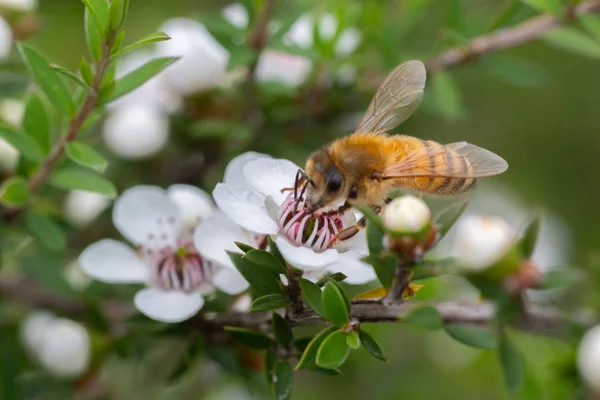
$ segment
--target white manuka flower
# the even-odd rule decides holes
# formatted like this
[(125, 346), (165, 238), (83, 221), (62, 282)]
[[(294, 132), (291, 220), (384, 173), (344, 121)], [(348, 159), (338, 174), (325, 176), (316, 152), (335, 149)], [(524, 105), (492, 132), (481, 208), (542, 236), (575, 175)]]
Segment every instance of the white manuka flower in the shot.
[(26, 12), (28, 11), (32, 11), (37, 8), (38, 4), (38, 0), (0, 0), (0, 8), (8, 8), (13, 10)]
[(97, 218), (108, 206), (110, 203), (110, 198), (94, 192), (78, 190), (73, 190), (68, 193), (65, 199), (63, 208), (64, 210), (65, 217), (74, 227), (83, 227), (87, 225)]
[(283, 52), (278, 50), (266, 49), (261, 54), (258, 61), (256, 69), (256, 76), (257, 80), (265, 82), (276, 82), (293, 87), (300, 85), (306, 80), (312, 68), (312, 63), (308, 58)]
[[(248, 284), (236, 270), (208, 259), (193, 246), (192, 239), (193, 226), (211, 220), (215, 212), (209, 201), (209, 196), (198, 188), (186, 185), (173, 185), (167, 190), (152, 186), (138, 186), (125, 191), (115, 202), (113, 210), (113, 223), (123, 236), (135, 245), (137, 251), (123, 243), (112, 239), (105, 239), (91, 245), (78, 257), (82, 269), (93, 278), (110, 283), (145, 283), (148, 287), (140, 290), (133, 300), (137, 308), (148, 317), (165, 322), (179, 322), (189, 318), (198, 312), (204, 304), (203, 295), (217, 288), (228, 294), (237, 294), (247, 289)], [(187, 205), (185, 209), (178, 208), (183, 204)]]
[(0, 17), (0, 60), (6, 59), (9, 55), (11, 51), (12, 47), (13, 37), (12, 30), (9, 24), (4, 18)]
[[(356, 218), (352, 210), (341, 214), (326, 214), (307, 213), (301, 202), (296, 210), (293, 192), (282, 193), (283, 188), (292, 188), (298, 168), (293, 162), (282, 159), (273, 159), (268, 156), (255, 153), (245, 153), (233, 160), (226, 171), (225, 182), (218, 184), (213, 193), (216, 203), (225, 215), (246, 231), (259, 235), (274, 235), (276, 243), (286, 261), (295, 267), (309, 273), (308, 277), (313, 278), (326, 272), (341, 272), (348, 276), (346, 282), (353, 284), (365, 283), (375, 279), (374, 270), (359, 259), (367, 254), (365, 233), (361, 232), (351, 239), (331, 246), (331, 241), (339, 231), (356, 223)], [(243, 238), (238, 236), (234, 240), (244, 242)], [(219, 229), (215, 223), (214, 229)]]
[(593, 393), (600, 394), (600, 325), (596, 325), (587, 331), (584, 336), (579, 345), (577, 355), (577, 364), (579, 372), (583, 380)]

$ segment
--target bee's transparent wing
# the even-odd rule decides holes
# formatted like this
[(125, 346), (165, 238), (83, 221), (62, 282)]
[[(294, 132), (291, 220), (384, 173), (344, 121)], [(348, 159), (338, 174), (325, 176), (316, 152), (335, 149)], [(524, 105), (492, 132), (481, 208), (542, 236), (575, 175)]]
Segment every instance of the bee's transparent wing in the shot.
[(383, 174), (383, 179), (410, 177), (457, 178), (476, 178), (497, 175), (505, 172), (508, 168), (508, 164), (504, 159), (492, 152), (466, 142), (457, 142), (445, 145), (438, 144), (427, 147), (420, 147), (409, 152), (397, 163), (386, 168)]
[(426, 78), (426, 72), (424, 64), (419, 61), (413, 60), (401, 64), (392, 71), (378, 89), (366, 112), (355, 131), (357, 133), (361, 133), (383, 131), (389, 130), (399, 125), (407, 119), (418, 107), (422, 99)]

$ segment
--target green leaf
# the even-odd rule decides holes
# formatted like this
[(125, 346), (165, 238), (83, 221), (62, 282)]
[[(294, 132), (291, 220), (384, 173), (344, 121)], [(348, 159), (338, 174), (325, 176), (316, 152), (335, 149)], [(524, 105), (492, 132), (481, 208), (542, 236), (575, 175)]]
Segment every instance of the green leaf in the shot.
[(282, 308), (288, 306), (290, 303), (287, 297), (281, 294), (270, 294), (258, 298), (255, 300), (253, 302), (250, 309), (251, 312), (258, 312), (272, 310)]
[(94, 20), (97, 26), (100, 27), (104, 26), (104, 21), (102, 17), (101, 19), (97, 5), (98, 2), (95, 0), (82, 0), (82, 1), (86, 7), (86, 12), (89, 12)]
[(30, 192), (27, 183), (24, 178), (15, 176), (4, 180), (0, 186), (0, 201), (3, 205), (16, 208), (25, 205), (29, 200)]
[(282, 265), (286, 265), (287, 267), (287, 264), (276, 244), (270, 236), (267, 236), (268, 246), (268, 247), (273, 255)]
[(367, 332), (361, 329), (359, 336), (361, 343), (366, 350), (374, 357), (380, 360), (387, 362), (387, 360), (384, 355), (381, 347), (377, 341)]
[(89, 191), (101, 194), (114, 199), (117, 195), (117, 190), (113, 183), (100, 176), (90, 172), (72, 168), (65, 168), (54, 171), (51, 175), (49, 182), (51, 185), (57, 188), (67, 190), (80, 190)]
[(529, 6), (537, 11), (544, 13), (554, 14), (555, 15), (559, 14), (562, 10), (562, 4), (561, 0), (520, 0), (525, 4)]
[(462, 118), (465, 114), (459, 87), (452, 76), (448, 72), (440, 71), (435, 74), (432, 79), (431, 92), (439, 115), (447, 119), (454, 120)]
[(320, 331), (309, 343), (306, 347), (298, 363), (294, 369), (296, 370), (305, 369), (310, 369), (313, 367), (317, 354), (319, 348), (322, 343), (328, 335), (336, 330), (336, 328), (332, 326), (329, 326)]
[(324, 310), (321, 295), (322, 297), (322, 292), (320, 288), (314, 283), (308, 280), (303, 278), (299, 278), (299, 282), (304, 298), (315, 312), (322, 317), (325, 318), (325, 312)]
[(291, 399), (293, 384), (293, 380), (294, 376), (292, 367), (288, 362), (284, 361), (279, 361), (275, 367), (275, 381), (273, 386), (274, 390), (274, 396), (276, 400), (284, 400)]
[(211, 138), (218, 139), (247, 137), (251, 135), (251, 131), (249, 127), (234, 121), (224, 119), (208, 118), (193, 123), (189, 128), (190, 136), (196, 138)]
[(86, 39), (89, 51), (94, 61), (99, 61), (102, 56), (103, 46), (103, 35), (101, 27), (99, 20), (90, 9), (91, 8), (86, 8), (84, 15), (84, 19)]
[(384, 288), (388, 291), (391, 286), (394, 278), (397, 264), (397, 261), (394, 255), (385, 255), (379, 256), (375, 254), (371, 254), (371, 255), (364, 257), (363, 261), (373, 266), (378, 279)]
[(246, 67), (250, 65), (255, 60), (256, 56), (256, 52), (251, 48), (245, 45), (241, 45), (234, 48), (230, 50), (230, 56), (227, 67), (227, 70), (232, 70), (239, 67)]
[(438, 228), (439, 240), (444, 237), (458, 219), (461, 216), (468, 204), (468, 201), (463, 201), (451, 205), (440, 213), (440, 215), (436, 218), (434, 222)]
[(519, 246), (521, 250), (523, 255), (528, 258), (531, 257), (535, 249), (539, 234), (542, 220), (541, 213), (538, 213), (530, 222), (526, 228), (523, 237), (519, 241)]
[(35, 237), (48, 249), (52, 251), (57, 252), (64, 250), (66, 243), (66, 236), (60, 227), (50, 218), (44, 215), (32, 212), (30, 212), (25, 215), (25, 224), (29, 232)]
[(66, 153), (69, 158), (76, 163), (100, 173), (102, 173), (106, 168), (108, 164), (105, 158), (89, 146), (83, 143), (77, 142), (69, 142), (66, 146)]
[(133, 71), (127, 74), (112, 84), (100, 90), (98, 100), (98, 104), (105, 104), (115, 100), (127, 94), (136, 89), (152, 78), (179, 59), (179, 57), (166, 57), (162, 58), (157, 58), (150, 61)]
[(126, 17), (129, 6), (129, 0), (110, 0), (110, 9), (109, 13), (110, 17), (110, 25), (111, 29), (116, 30), (120, 29), (122, 26)]
[(371, 255), (379, 255), (383, 251), (384, 247), (383, 243), (384, 237), (384, 231), (376, 224), (371, 220), (367, 220), (366, 229), (366, 235), (368, 248)]
[(32, 47), (28, 45), (20, 43), (18, 47), (22, 57), (33, 76), (34, 80), (50, 101), (71, 116), (76, 113), (76, 108), (69, 91), (65, 84), (56, 73), (49, 66), (50, 64), (45, 57)]
[(378, 215), (372, 208), (367, 206), (363, 204), (357, 204), (353, 206), (360, 211), (368, 221), (370, 221), (378, 227), (382, 232), (385, 231), (383, 224), (383, 223)]
[(282, 295), (284, 294), (277, 277), (271, 272), (259, 268), (252, 262), (244, 256), (238, 253), (230, 252), (228, 250), (228, 254), (233, 263), (242, 275), (247, 280), (251, 287), (258, 291), (261, 295), (274, 294), (278, 294)]
[(345, 280), (348, 276), (340, 272), (336, 272), (338, 273), (328, 274), (326, 275), (322, 278), (317, 281), (316, 284), (319, 287), (323, 287), (326, 283), (327, 281), (332, 280), (338, 282)]
[(407, 316), (404, 321), (416, 327), (426, 330), (436, 330), (442, 328), (444, 324), (441, 317), (439, 313), (435, 308), (428, 306), (423, 306), (416, 309)]
[(488, 329), (464, 325), (452, 324), (446, 324), (444, 328), (448, 335), (460, 342), (468, 346), (485, 349), (492, 349), (496, 347), (496, 341), (492, 332)]
[(142, 45), (157, 42), (169, 40), (172, 39), (168, 35), (162, 32), (157, 32), (149, 35), (129, 45), (118, 51), (111, 56), (111, 61), (115, 60), (118, 58)]
[(94, 78), (94, 74), (89, 64), (85, 58), (80, 59), (79, 68), (79, 72), (82, 78), (87, 85), (91, 87), (93, 84)]
[(45, 105), (36, 93), (29, 93), (25, 102), (25, 109), (22, 126), (25, 132), (37, 142), (42, 152), (47, 153), (50, 149), (50, 137), (51, 133), (50, 120)]
[(525, 372), (525, 367), (523, 357), (521, 353), (507, 337), (504, 337), (500, 340), (498, 349), (500, 362), (503, 370), (505, 380), (509, 393), (514, 394), (523, 383)]
[(239, 242), (234, 242), (239, 249), (245, 253), (255, 249), (255, 248), (249, 245)]
[(588, 33), (600, 41), (600, 17), (593, 15), (584, 15), (579, 17), (579, 20)]
[(272, 342), (270, 338), (263, 334), (259, 332), (248, 329), (231, 326), (224, 326), (224, 330), (234, 339), (239, 342), (249, 347), (257, 349), (265, 349), (271, 346)]
[(329, 369), (335, 369), (342, 365), (348, 357), (350, 350), (346, 342), (346, 336), (345, 332), (338, 330), (326, 337), (319, 347), (316, 358), (316, 364), (321, 367)]
[(349, 314), (350, 310), (347, 306), (345, 298), (340, 288), (331, 281), (326, 283), (321, 296), (323, 309), (326, 319), (336, 326), (341, 327), (347, 325), (349, 322)]
[(582, 271), (570, 266), (564, 266), (559, 268), (548, 270), (543, 274), (542, 281), (539, 286), (539, 289), (550, 289), (565, 288), (582, 282), (586, 277)]
[(254, 263), (259, 266), (267, 269), (274, 273), (279, 274), (286, 274), (286, 269), (285, 265), (281, 264), (272, 254), (264, 250), (255, 249), (247, 252), (245, 257)]
[(37, 254), (34, 256), (25, 257), (23, 261), (23, 270), (27, 277), (60, 296), (77, 298), (79, 295), (68, 282), (63, 275), (62, 265), (57, 265), (57, 261), (51, 258), (52, 254), (44, 253), (46, 254)]
[(51, 69), (64, 76), (68, 78), (72, 81), (76, 83), (81, 87), (87, 90), (92, 90), (92, 88), (85, 82), (79, 77), (72, 72), (65, 68), (57, 64), (51, 63), (49, 66)]
[(528, 60), (508, 54), (493, 54), (482, 59), (481, 64), (487, 73), (491, 76), (499, 80), (516, 86), (536, 88), (545, 87), (552, 83), (552, 78), (543, 66)]
[(120, 51), (125, 35), (125, 30), (120, 30), (116, 36), (115, 37), (110, 53), (111, 57), (109, 61), (112, 61), (113, 59), (112, 57)]
[(360, 335), (356, 332), (354, 331), (352, 332), (346, 336), (346, 343), (351, 349), (356, 350), (361, 347), (360, 346), (361, 344), (359, 336)]
[(542, 36), (543, 40), (551, 46), (580, 55), (596, 59), (600, 59), (600, 43), (594, 40), (577, 29), (565, 27), (561, 27), (552, 30)]
[(293, 337), (293, 333), (291, 328), (288, 323), (285, 319), (275, 312), (272, 312), (272, 327), (275, 338), (278, 343), (284, 346), (291, 344)]
[(41, 162), (44, 158), (44, 153), (36, 141), (26, 133), (14, 127), (7, 125), (0, 125), (0, 138), (3, 139), (15, 148), (25, 157), (37, 162)]

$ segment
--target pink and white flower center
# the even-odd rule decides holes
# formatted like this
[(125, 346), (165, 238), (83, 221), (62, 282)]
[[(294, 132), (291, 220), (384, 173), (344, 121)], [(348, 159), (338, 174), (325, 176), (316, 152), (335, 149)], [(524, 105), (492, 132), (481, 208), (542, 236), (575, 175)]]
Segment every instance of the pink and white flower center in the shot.
[(306, 246), (318, 252), (324, 251), (328, 249), (332, 240), (344, 227), (343, 214), (326, 214), (308, 213), (302, 201), (296, 207), (296, 200), (291, 192), (280, 207), (277, 216), (277, 220), (281, 233), (298, 246)]

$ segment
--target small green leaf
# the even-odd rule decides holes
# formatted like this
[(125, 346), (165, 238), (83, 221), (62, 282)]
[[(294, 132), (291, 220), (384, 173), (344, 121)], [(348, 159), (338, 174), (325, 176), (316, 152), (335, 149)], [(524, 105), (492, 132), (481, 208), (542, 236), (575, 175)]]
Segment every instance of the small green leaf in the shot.
[(259, 266), (267, 269), (274, 273), (279, 274), (286, 274), (286, 269), (285, 265), (281, 264), (272, 254), (264, 250), (254, 249), (256, 250), (251, 250), (246, 253), (246, 258), (247, 258), (254, 263)]
[(275, 258), (283, 265), (287, 265), (287, 264), (276, 244), (270, 236), (267, 236), (268, 246), (268, 247)]
[(435, 308), (428, 306), (423, 306), (416, 309), (409, 314), (404, 320), (406, 322), (416, 327), (426, 330), (435, 330), (443, 328), (443, 322), (441, 317), (439, 313)]
[(254, 61), (256, 57), (256, 52), (251, 48), (246, 45), (241, 45), (234, 48), (230, 50), (230, 56), (227, 67), (227, 70), (231, 70), (235, 69), (239, 67), (246, 67), (250, 65)]
[(435, 223), (438, 229), (439, 236), (439, 240), (444, 237), (458, 219), (462, 214), (468, 205), (468, 201), (464, 201), (457, 203), (453, 204), (441, 212), (439, 216), (435, 219)]
[(36, 141), (26, 133), (14, 127), (7, 125), (0, 125), (0, 138), (3, 139), (15, 148), (25, 157), (37, 162), (41, 162), (44, 157), (44, 153)]
[(51, 136), (50, 120), (45, 105), (36, 93), (31, 92), (27, 97), (25, 103), (25, 109), (22, 126), (25, 132), (37, 142), (43, 152), (46, 153), (50, 150), (50, 134)]
[(336, 326), (341, 327), (347, 325), (349, 322), (349, 308), (348, 308), (343, 294), (338, 286), (331, 281), (326, 283), (321, 296), (324, 314), (326, 319)]
[(102, 55), (103, 47), (103, 35), (101, 27), (99, 20), (89, 8), (85, 8), (84, 18), (86, 41), (88, 46), (88, 50), (90, 53), (94, 61), (99, 61)]
[(69, 142), (66, 146), (66, 153), (69, 158), (76, 163), (100, 173), (102, 173), (106, 168), (108, 164), (106, 159), (89, 146), (83, 143), (77, 142)]
[(325, 314), (322, 301), (322, 292), (320, 288), (314, 283), (304, 278), (300, 278), (299, 282), (304, 298), (315, 312), (322, 317), (325, 318)]
[(129, 6), (129, 0), (110, 0), (110, 12), (109, 10), (110, 17), (110, 25), (111, 29), (116, 30), (120, 29), (122, 26), (126, 17)]
[(452, 76), (446, 72), (440, 71), (435, 74), (432, 79), (432, 85), (431, 90), (433, 99), (435, 102), (438, 113), (443, 117), (452, 120), (461, 119), (465, 114), (459, 87)]
[(157, 42), (169, 40), (172, 39), (168, 35), (162, 32), (156, 32), (158, 33), (153, 33), (143, 38), (136, 42), (125, 47), (117, 52), (111, 56), (111, 61), (116, 59), (133, 50), (142, 45)]
[(279, 309), (288, 306), (290, 303), (287, 297), (281, 294), (270, 294), (258, 298), (255, 300), (253, 302), (250, 309), (251, 312), (258, 312)]
[(89, 64), (85, 58), (80, 59), (79, 68), (79, 72), (82, 78), (90, 88), (93, 84), (94, 78), (94, 74)]
[(538, 213), (532, 220), (528, 225), (525, 230), (523, 237), (519, 241), (519, 246), (521, 250), (523, 255), (528, 258), (531, 257), (535, 249), (539, 234), (542, 220), (541, 213)]
[(278, 343), (284, 346), (291, 344), (293, 337), (293, 333), (291, 328), (288, 323), (285, 319), (275, 312), (272, 312), (272, 327), (275, 338)]
[(70, 92), (65, 84), (56, 73), (49, 66), (50, 64), (45, 57), (32, 47), (28, 45), (20, 43), (18, 47), (22, 57), (33, 76), (35, 81), (40, 88), (51, 102), (59, 107), (69, 115), (71, 116), (75, 114), (76, 108), (72, 100)]
[(588, 33), (594, 37), (600, 42), (600, 17), (593, 15), (584, 15), (579, 17), (579, 20)]
[(66, 243), (66, 236), (60, 227), (50, 218), (44, 215), (32, 212), (30, 212), (25, 215), (25, 224), (29, 232), (35, 237), (48, 249), (52, 251), (57, 252), (64, 250)]
[(366, 235), (368, 248), (371, 255), (380, 255), (384, 248), (383, 239), (384, 241), (384, 232), (377, 224), (370, 220), (367, 220), (366, 229)]
[(379, 256), (375, 254), (371, 254), (371, 255), (364, 257), (363, 261), (373, 266), (378, 279), (382, 285), (386, 290), (389, 290), (392, 284), (396, 269), (397, 263), (395, 256), (391, 255), (385, 255)]
[(98, 27), (100, 27), (104, 25), (104, 20), (100, 17), (98, 8), (96, 5), (96, 1), (94, 0), (82, 0), (82, 1), (86, 7), (86, 12), (89, 12), (94, 20)]
[(228, 254), (233, 263), (242, 275), (247, 280), (251, 287), (258, 291), (261, 295), (274, 294), (278, 294), (283, 295), (283, 291), (276, 276), (269, 271), (258, 268), (255, 264), (245, 257), (238, 253), (228, 252)]
[(523, 357), (521, 353), (507, 337), (504, 337), (500, 340), (498, 349), (500, 362), (503, 370), (505, 380), (509, 393), (514, 394), (523, 383), (525, 372), (525, 367)]
[(561, 12), (562, 6), (562, 0), (520, 0), (525, 4), (529, 6), (537, 11), (544, 13), (554, 14), (555, 15)]
[(298, 363), (294, 369), (298, 370), (303, 369), (310, 369), (313, 367), (317, 354), (319, 348), (322, 343), (328, 335), (336, 330), (336, 328), (332, 326), (329, 326), (320, 331), (309, 343), (306, 347)]
[(275, 350), (273, 346), (268, 347), (265, 353), (265, 366), (264, 370), (267, 383), (271, 388), (274, 379), (275, 371), (275, 367), (277, 360), (277, 355)]
[(374, 357), (380, 360), (387, 362), (387, 360), (384, 355), (381, 347), (377, 341), (367, 332), (361, 329), (359, 336), (361, 343), (366, 350)]
[(51, 69), (64, 76), (68, 78), (72, 81), (76, 83), (81, 87), (87, 90), (92, 90), (92, 88), (85, 82), (79, 77), (72, 72), (65, 68), (57, 64), (51, 63), (49, 66)]
[(381, 232), (385, 231), (383, 224), (378, 214), (370, 207), (363, 204), (357, 204), (353, 206), (360, 211), (368, 221), (370, 221), (378, 227)]
[(239, 242), (234, 242), (239, 249), (245, 253), (255, 249), (255, 248), (249, 245)]
[(22, 262), (23, 264), (23, 271), (29, 279), (38, 283), (43, 287), (48, 289), (52, 292), (62, 297), (69, 297), (76, 298), (80, 296), (67, 281), (64, 276), (62, 265), (57, 265), (57, 261), (52, 259), (52, 254), (44, 253), (25, 257)]
[(284, 361), (279, 361), (275, 367), (275, 381), (273, 386), (274, 390), (274, 396), (276, 400), (284, 400), (291, 399), (293, 384), (293, 380), (294, 376), (292, 367), (288, 362)]
[(542, 281), (539, 286), (539, 289), (550, 289), (565, 288), (575, 284), (580, 283), (585, 279), (585, 275), (582, 271), (570, 266), (561, 266), (563, 267), (550, 269), (543, 274)]
[(4, 205), (10, 207), (19, 207), (25, 205), (29, 200), (30, 192), (26, 181), (21, 177), (12, 177), (3, 181), (0, 187), (0, 202)]
[(446, 324), (444, 328), (448, 335), (460, 342), (468, 346), (485, 349), (492, 349), (496, 347), (496, 341), (492, 332), (488, 329), (463, 325), (453, 324)]
[(51, 175), (49, 182), (54, 187), (67, 190), (80, 190), (89, 191), (105, 195), (110, 198), (115, 198), (117, 195), (117, 190), (113, 183), (102, 177), (91, 172), (70, 168), (65, 168), (54, 171)]
[(120, 30), (116, 36), (115, 37), (110, 54), (111, 56), (110, 60), (108, 61), (112, 61), (113, 59), (112, 57), (120, 51), (125, 35), (125, 30)]
[(257, 349), (265, 349), (271, 346), (272, 342), (270, 338), (263, 334), (259, 332), (248, 329), (231, 326), (224, 326), (224, 330), (234, 339), (239, 342), (249, 347)]
[(354, 331), (352, 332), (346, 336), (346, 343), (351, 349), (356, 350), (361, 347), (360, 346), (361, 344), (359, 336), (360, 335), (356, 332)]
[(507, 54), (494, 54), (481, 60), (481, 64), (487, 73), (491, 76), (499, 80), (516, 86), (536, 88), (545, 87), (552, 83), (552, 78), (543, 66), (523, 58)]
[(344, 331), (339, 330), (332, 333), (324, 339), (317, 352), (316, 363), (320, 367), (328, 369), (335, 369), (342, 365), (348, 357), (350, 350), (346, 342), (346, 335)]
[(580, 55), (596, 59), (600, 59), (600, 43), (596, 41), (577, 29), (565, 27), (561, 27), (552, 30), (542, 36), (543, 40), (554, 47)]
[(152, 78), (179, 59), (179, 57), (166, 57), (162, 58), (157, 58), (150, 61), (133, 71), (124, 76), (112, 84), (100, 90), (98, 101), (98, 104), (105, 104), (115, 100), (127, 94), (136, 89)]
[(329, 274), (320, 279), (315, 284), (319, 287), (323, 287), (327, 281), (332, 280), (338, 282), (345, 280), (348, 276), (340, 272), (336, 272), (338, 273)]

